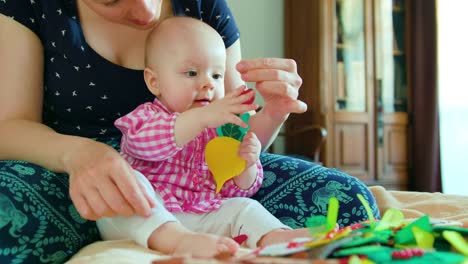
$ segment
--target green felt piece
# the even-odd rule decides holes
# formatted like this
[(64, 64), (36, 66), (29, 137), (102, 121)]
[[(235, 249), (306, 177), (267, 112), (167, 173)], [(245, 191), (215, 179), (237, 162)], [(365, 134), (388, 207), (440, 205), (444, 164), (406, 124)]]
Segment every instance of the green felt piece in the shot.
[(377, 231), (385, 229), (394, 228), (399, 226), (403, 223), (404, 217), (403, 213), (399, 210), (392, 208), (388, 208), (385, 212), (382, 218), (378, 223), (377, 227), (374, 229)]
[(393, 259), (386, 261), (381, 261), (377, 262), (376, 260), (369, 258), (377, 263), (388, 264), (445, 264), (462, 264), (468, 260), (461, 255), (449, 252), (427, 252), (421, 256), (414, 256), (409, 259)]
[[(224, 136), (229, 137), (242, 141), (245, 135), (250, 127), (250, 125), (249, 125), (245, 128), (243, 128), (234, 124), (230, 123), (218, 127), (216, 130), (219, 137), (220, 136)], [(250, 117), (250, 113), (245, 113), (240, 116), (240, 117), (244, 122), (248, 124), (248, 121)]]
[(330, 197), (328, 207), (326, 227), (326, 230), (327, 232), (333, 230), (335, 227), (337, 222), (339, 207), (339, 203), (337, 198), (335, 197)]
[(466, 256), (468, 256), (468, 244), (462, 235), (455, 231), (444, 231), (443, 233), (443, 237), (448, 241), (449, 241), (451, 245), (461, 253)]
[(412, 229), (415, 240), (418, 247), (424, 249), (433, 249), (434, 241), (434, 235), (430, 232), (425, 231), (420, 228), (416, 226), (413, 226)]
[(379, 258), (379, 260), (387, 261), (391, 259), (391, 254), (393, 250), (392, 248), (383, 246), (376, 246), (372, 245), (370, 246), (355, 247), (351, 248), (343, 249), (336, 251), (333, 255), (333, 257), (344, 257), (354, 255), (362, 255), (371, 256), (371, 255)]
[(444, 231), (455, 231), (462, 235), (463, 236), (468, 236), (468, 228), (455, 226), (435, 226), (431, 229), (433, 229), (433, 232), (437, 233), (441, 233)]
[(368, 246), (366, 247), (359, 247), (339, 250), (333, 254), (333, 257), (344, 257), (354, 255), (365, 255), (370, 260), (376, 263), (383, 264), (397, 264), (395, 263), (407, 264), (461, 264), (465, 261), (468, 261), (468, 259), (463, 256), (462, 255), (450, 252), (442, 252), (432, 251), (426, 252), (421, 256), (414, 256), (408, 259), (392, 259), (392, 251), (400, 251), (389, 247), (379, 246)]
[(308, 257), (311, 259), (325, 259), (329, 257), (332, 252), (339, 248), (345, 243), (346, 243), (352, 239), (351, 237), (344, 237), (344, 238), (336, 240), (326, 244), (317, 247), (311, 248), (308, 252)]
[(362, 228), (356, 229), (351, 232), (352, 233), (364, 233), (362, 234), (373, 233), (374, 231), (375, 230), (369, 227), (371, 226), (363, 226)]
[(404, 227), (399, 231), (395, 234), (395, 244), (402, 245), (416, 244), (416, 242), (412, 229), (413, 227), (417, 227), (422, 230), (428, 232), (432, 232), (432, 230), (429, 218), (427, 215), (425, 215), (416, 220)]
[(368, 203), (363, 196), (359, 193), (358, 192), (357, 196), (360, 201), (364, 207), (365, 210), (368, 216), (370, 223), (371, 227), (373, 228), (375, 223), (375, 219), (371, 208)]
[(343, 248), (355, 247), (373, 243), (388, 244), (389, 241), (391, 236), (393, 235), (393, 231), (389, 230), (382, 230), (382, 231), (371, 233), (373, 234), (365, 234), (368, 236), (353, 236), (351, 241), (350, 241), (346, 243), (341, 246)]
[(326, 229), (327, 219), (325, 216), (321, 215), (317, 216), (312, 216), (307, 218), (305, 224), (309, 231), (312, 237), (316, 237), (321, 234), (325, 233)]

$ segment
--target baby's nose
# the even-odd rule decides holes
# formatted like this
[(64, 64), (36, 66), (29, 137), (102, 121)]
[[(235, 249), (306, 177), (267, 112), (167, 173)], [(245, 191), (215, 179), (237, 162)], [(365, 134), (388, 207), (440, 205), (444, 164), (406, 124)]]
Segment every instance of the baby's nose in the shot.
[(207, 76), (203, 78), (202, 84), (202, 88), (205, 89), (214, 89), (214, 82), (213, 78), (209, 77), (211, 76)]

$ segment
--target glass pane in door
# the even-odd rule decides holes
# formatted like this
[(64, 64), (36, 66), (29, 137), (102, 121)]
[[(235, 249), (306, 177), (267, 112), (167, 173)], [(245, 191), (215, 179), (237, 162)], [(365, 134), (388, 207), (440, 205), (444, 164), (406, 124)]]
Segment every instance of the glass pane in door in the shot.
[(406, 112), (407, 106), (407, 98), (405, 52), (404, 38), (405, 32), (405, 23), (404, 14), (405, 16), (404, 0), (380, 0), (374, 2), (375, 6), (375, 27), (376, 74), (377, 84), (378, 105), (379, 112), (389, 113), (392, 112)]
[(377, 146), (376, 150), (378, 159), (377, 170), (378, 178), (385, 179), (398, 179), (402, 181), (406, 178), (408, 162), (407, 154), (407, 127), (408, 123), (407, 106), (407, 93), (405, 38), (405, 15), (406, 13), (404, 0), (378, 0), (374, 2), (374, 18), (375, 76), (376, 110)]
[(336, 111), (366, 112), (366, 91), (365, 56), (364, 11), (364, 0), (336, 0), (335, 26), (337, 34), (336, 37), (336, 68), (335, 72), (336, 76), (335, 95), (335, 107)]

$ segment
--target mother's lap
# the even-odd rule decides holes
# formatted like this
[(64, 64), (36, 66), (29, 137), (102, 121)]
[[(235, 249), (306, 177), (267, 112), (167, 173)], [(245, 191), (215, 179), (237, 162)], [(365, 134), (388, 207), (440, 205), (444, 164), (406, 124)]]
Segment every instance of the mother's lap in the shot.
[[(95, 222), (86, 220), (80, 217), (72, 203), (68, 193), (68, 175), (52, 172), (34, 164), (21, 161), (0, 161), (0, 263), (27, 263), (36, 262), (61, 263), (68, 259), (82, 247), (100, 239)], [(303, 227), (307, 217), (314, 215), (325, 215), (329, 198), (334, 195), (340, 202), (340, 207), (338, 223), (343, 226), (364, 220), (367, 216), (363, 207), (356, 197), (356, 193), (361, 193), (368, 201), (374, 211), (375, 216), (380, 216), (374, 198), (365, 185), (356, 179), (338, 170), (323, 167), (298, 159), (265, 153), (261, 155), (265, 178), (262, 187), (254, 197), (284, 223), (294, 228)], [(116, 139), (110, 142), (115, 147)]]

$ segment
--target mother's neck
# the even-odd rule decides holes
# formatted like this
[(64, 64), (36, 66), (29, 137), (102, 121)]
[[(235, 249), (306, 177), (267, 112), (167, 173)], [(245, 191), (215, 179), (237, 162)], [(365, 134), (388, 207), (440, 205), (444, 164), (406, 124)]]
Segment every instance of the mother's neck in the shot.
[[(97, 53), (108, 61), (126, 68), (135, 69), (144, 69), (144, 47), (146, 38), (151, 29), (143, 30), (130, 27), (126, 25), (111, 22), (98, 15), (81, 0), (77, 0), (77, 5), (82, 31), (89, 46)], [(160, 21), (173, 15), (171, 0), (163, 1)]]

